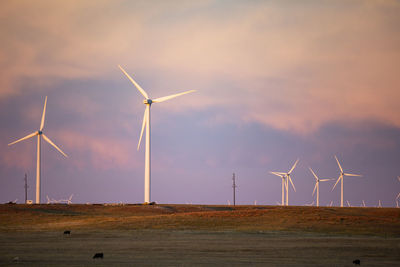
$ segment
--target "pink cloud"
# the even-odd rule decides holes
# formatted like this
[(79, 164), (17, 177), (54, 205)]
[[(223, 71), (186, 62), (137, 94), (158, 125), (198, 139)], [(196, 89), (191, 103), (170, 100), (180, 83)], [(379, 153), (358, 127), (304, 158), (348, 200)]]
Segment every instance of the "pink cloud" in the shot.
[[(80, 1), (57, 4), (48, 1), (30, 2), (4, 3), (0, 14), (4, 20), (1, 29), (5, 40), (0, 51), (0, 65), (4, 71), (0, 75), (0, 98), (21, 92), (17, 82), (24, 77), (30, 77), (52, 84), (46, 77), (105, 79), (124, 80), (115, 65), (121, 64), (140, 80), (151, 77), (151, 84), (141, 84), (156, 97), (185, 90), (198, 89), (197, 95), (185, 96), (188, 101), (179, 100), (179, 105), (165, 103), (160, 109), (182, 112), (188, 108), (199, 109), (218, 107), (225, 109), (227, 113), (215, 115), (217, 121), (234, 120), (238, 123), (256, 122), (280, 129), (306, 134), (333, 120), (347, 121), (373, 119), (400, 127), (400, 107), (397, 102), (400, 96), (400, 82), (397, 72), (400, 67), (400, 39), (398, 34), (400, 5), (397, 1), (368, 1), (349, 3), (333, 2), (329, 4), (300, 5), (277, 2), (262, 2), (250, 5), (245, 2), (220, 8), (218, 1), (201, 2), (175, 2), (138, 5), (105, 1)], [(98, 145), (93, 145), (93, 149), (102, 150)]]
[(98, 137), (71, 131), (64, 131), (62, 132), (58, 132), (57, 137), (59, 143), (62, 144), (66, 151), (70, 156), (69, 160), (73, 162), (73, 165), (79, 168), (84, 168), (88, 166), (103, 170), (112, 169), (118, 169), (129, 170), (142, 166), (140, 158), (133, 144), (129, 144), (127, 140), (116, 138)]

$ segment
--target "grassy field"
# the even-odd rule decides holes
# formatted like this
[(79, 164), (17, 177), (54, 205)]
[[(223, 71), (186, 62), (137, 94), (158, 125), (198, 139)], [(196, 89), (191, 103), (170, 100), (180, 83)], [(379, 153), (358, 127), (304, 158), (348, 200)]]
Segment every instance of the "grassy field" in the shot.
[[(0, 265), (5, 266), (15, 265), (38, 266), (86, 266), (90, 265), (115, 266), (232, 266), (237, 265), (252, 266), (353, 266), (353, 259), (360, 259), (363, 266), (400, 266), (400, 209), (388, 208), (360, 208), (251, 206), (175, 205), (126, 205), (122, 206), (86, 205), (0, 205)], [(104, 252), (104, 259), (91, 259), (95, 252)], [(72, 235), (63, 235), (63, 230), (70, 230)]]

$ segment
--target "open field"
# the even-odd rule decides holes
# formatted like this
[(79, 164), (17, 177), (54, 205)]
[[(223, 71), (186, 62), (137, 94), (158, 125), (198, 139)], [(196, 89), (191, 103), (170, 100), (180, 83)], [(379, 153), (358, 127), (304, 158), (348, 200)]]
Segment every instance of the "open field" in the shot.
[[(351, 266), (354, 259), (360, 259), (363, 266), (400, 266), (400, 209), (388, 208), (285, 207), (269, 206), (235, 206), (185, 205), (156, 205), (152, 206), (136, 205), (113, 206), (93, 205), (0, 205), (0, 265), (5, 266), (16, 264), (30, 266), (84, 266), (88, 265), (157, 266), (225, 265), (264, 266)], [(97, 252), (104, 252), (104, 260), (93, 260), (92, 256)], [(63, 230), (71, 230), (71, 235), (63, 235)]]

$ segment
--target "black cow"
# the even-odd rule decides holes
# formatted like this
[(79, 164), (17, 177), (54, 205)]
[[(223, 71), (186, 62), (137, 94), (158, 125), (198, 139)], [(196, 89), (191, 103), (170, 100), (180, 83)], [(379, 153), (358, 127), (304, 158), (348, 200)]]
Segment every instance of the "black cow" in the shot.
[(103, 253), (95, 253), (95, 256), (94, 254), (93, 259), (99, 258), (103, 259), (104, 255)]
[(353, 264), (358, 265), (360, 265), (360, 261), (361, 260), (357, 259), (353, 261)]
[(70, 230), (66, 230), (66, 232), (65, 230), (63, 234), (66, 235), (70, 235), (71, 234)]

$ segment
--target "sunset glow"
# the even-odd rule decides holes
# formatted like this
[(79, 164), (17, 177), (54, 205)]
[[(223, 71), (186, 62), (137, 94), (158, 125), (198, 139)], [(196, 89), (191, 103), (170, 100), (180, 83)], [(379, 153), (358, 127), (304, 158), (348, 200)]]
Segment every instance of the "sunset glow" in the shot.
[(397, 178), (400, 174), (400, 43), (400, 1), (94, 1), (6, 1), (1, 2), (0, 87), (0, 203), (24, 198), (24, 173), (28, 174), (30, 200), (35, 198), (36, 143), (30, 139), (8, 148), (7, 144), (39, 128), (44, 99), (48, 96), (45, 132), (70, 157), (66, 159), (49, 145), (42, 145), (42, 195), (62, 200), (74, 193), (74, 203), (99, 202), (143, 202), (144, 149), (137, 151), (143, 117), (143, 98), (116, 65), (122, 65), (153, 99), (190, 90), (198, 91), (158, 105), (152, 112), (152, 200), (162, 203), (191, 203), (224, 204), (231, 199), (231, 174), (237, 173), (237, 204), (253, 203), (274, 205), (283, 198), (281, 180), (268, 172), (286, 170), (299, 158), (299, 162), (291, 177), (296, 187), (290, 194), (290, 205), (303, 205), (314, 200), (315, 179), (309, 169), (310, 165), (320, 178), (333, 178), (319, 185), (319, 206), (340, 205), (340, 190), (331, 190), (338, 177), (337, 155), (344, 170), (363, 175), (362, 179), (345, 178), (344, 201), (360, 207), (364, 198), (367, 206), (377, 206), (380, 199), (383, 206), (395, 206), (400, 184)]

